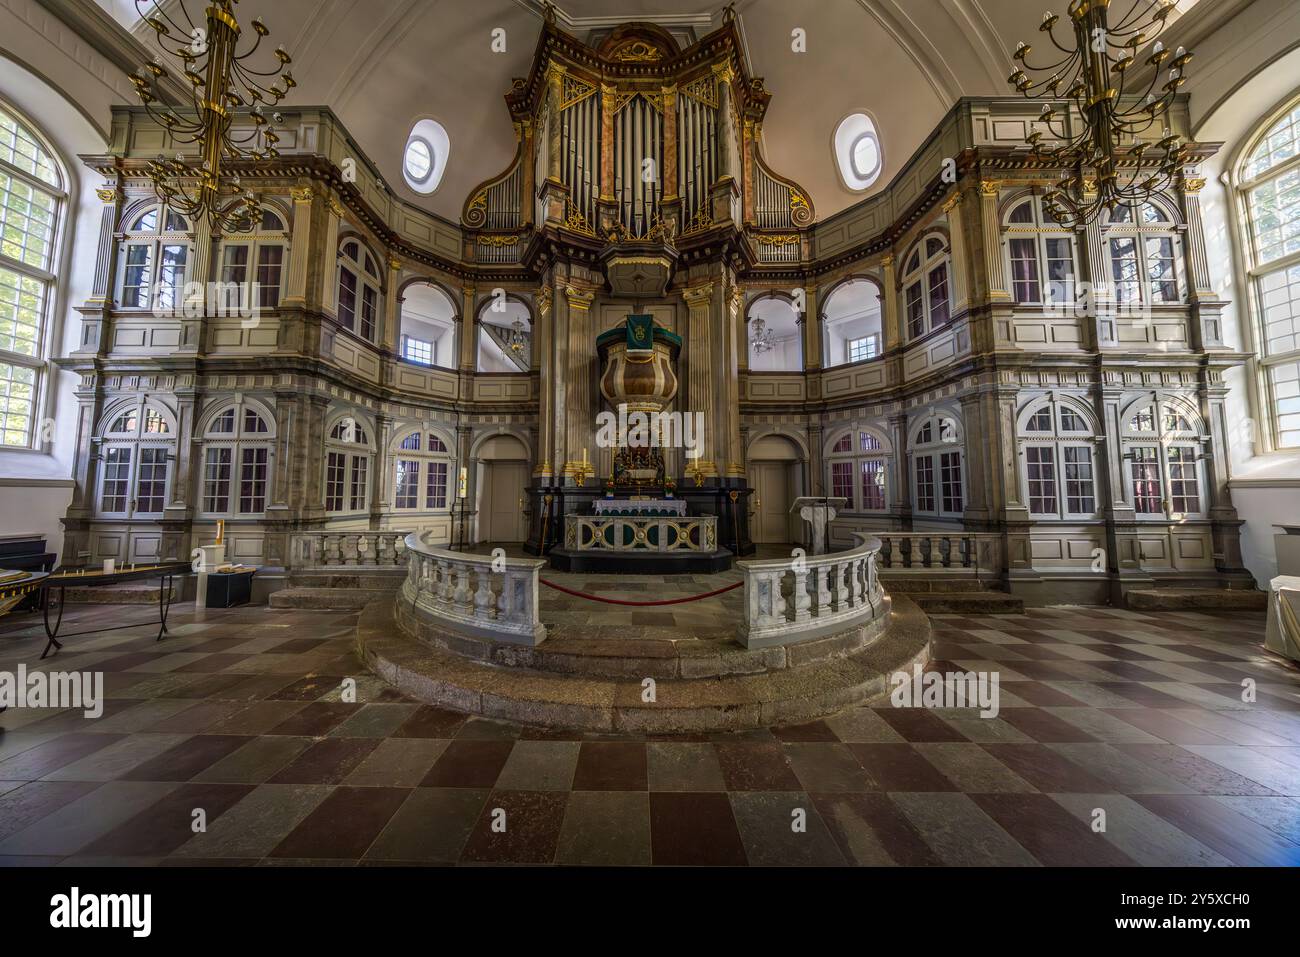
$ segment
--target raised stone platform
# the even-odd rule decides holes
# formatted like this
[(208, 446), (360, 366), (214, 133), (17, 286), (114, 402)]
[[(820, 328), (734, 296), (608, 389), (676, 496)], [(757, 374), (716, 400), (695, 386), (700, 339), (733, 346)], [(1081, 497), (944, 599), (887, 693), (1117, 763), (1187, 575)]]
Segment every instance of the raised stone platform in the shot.
[[(359, 649), (370, 667), (400, 690), (418, 700), (479, 715), (539, 725), (587, 730), (669, 733), (749, 729), (816, 719), (886, 694), (890, 675), (929, 660), (930, 626), (927, 617), (907, 598), (895, 600), (889, 613), (862, 628), (779, 648), (748, 650), (726, 637), (696, 637), (686, 629), (676, 639), (666, 635), (608, 638), (561, 634), (534, 648), (440, 632), (423, 624), (419, 639), (405, 632), (417, 623), (400, 620), (392, 601), (379, 599), (366, 606), (358, 622)], [(654, 680), (654, 701), (646, 701), (646, 679)]]
[(1125, 597), (1128, 607), (1135, 610), (1203, 611), (1208, 610), (1265, 610), (1268, 603), (1268, 593), (1253, 589), (1191, 588), (1160, 587), (1149, 589), (1136, 589), (1128, 591)]

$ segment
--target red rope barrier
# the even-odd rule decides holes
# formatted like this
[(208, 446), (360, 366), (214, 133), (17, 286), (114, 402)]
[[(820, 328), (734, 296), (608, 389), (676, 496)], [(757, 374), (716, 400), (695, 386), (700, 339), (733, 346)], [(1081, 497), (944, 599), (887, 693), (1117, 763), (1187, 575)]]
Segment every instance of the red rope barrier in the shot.
[(540, 583), (556, 590), (578, 597), (602, 603), (631, 606), (654, 606), (678, 604), (709, 598), (735, 589), (743, 585), (743, 581), (735, 583), (713, 591), (693, 596), (672, 599), (649, 601), (636, 601), (602, 597), (582, 592), (539, 578)]

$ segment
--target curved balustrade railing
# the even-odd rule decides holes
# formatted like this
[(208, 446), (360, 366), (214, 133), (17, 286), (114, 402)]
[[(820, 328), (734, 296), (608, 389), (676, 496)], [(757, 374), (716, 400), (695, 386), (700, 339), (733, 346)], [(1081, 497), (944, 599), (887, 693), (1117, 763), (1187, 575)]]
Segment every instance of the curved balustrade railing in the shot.
[(404, 539), (409, 569), (397, 598), (417, 617), (448, 630), (511, 643), (537, 645), (546, 638), (546, 629), (539, 619), (538, 609), (539, 571), (547, 562), (540, 559), (522, 559), (468, 554), (437, 547), (423, 539), (427, 533), (411, 533)]
[(857, 544), (853, 549), (817, 556), (802, 556), (769, 560), (738, 561), (736, 565), (744, 573), (745, 617), (737, 629), (739, 641), (747, 647), (767, 647), (789, 644), (862, 626), (888, 613), (885, 593), (877, 574), (876, 562), (881, 546), (880, 539), (853, 533)]

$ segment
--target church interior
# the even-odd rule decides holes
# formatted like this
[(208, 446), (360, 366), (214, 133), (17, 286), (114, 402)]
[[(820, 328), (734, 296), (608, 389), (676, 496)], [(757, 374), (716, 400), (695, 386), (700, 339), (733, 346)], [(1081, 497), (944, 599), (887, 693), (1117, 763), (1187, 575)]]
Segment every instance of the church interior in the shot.
[(1285, 867), (1300, 864), (1300, 3), (1263, 0), (0, 0), (0, 867), (393, 864), (1009, 867)]

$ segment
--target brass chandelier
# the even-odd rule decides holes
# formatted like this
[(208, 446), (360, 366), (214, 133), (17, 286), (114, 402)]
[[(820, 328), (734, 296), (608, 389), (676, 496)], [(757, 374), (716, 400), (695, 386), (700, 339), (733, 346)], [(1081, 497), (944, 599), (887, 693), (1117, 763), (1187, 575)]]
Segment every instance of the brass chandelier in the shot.
[[(250, 22), (256, 38), (244, 52), (238, 52), (241, 28), (233, 12), (237, 0), (207, 0), (203, 18), (195, 20), (183, 0), (172, 5), (180, 11), (170, 16), (158, 0), (134, 0), (140, 16), (154, 31), (159, 54), (130, 78), (150, 116), (169, 132), (175, 145), (198, 144), (198, 160), (187, 159), (179, 152), (171, 159), (161, 155), (146, 168), (159, 198), (179, 212), (195, 220), (205, 219), (219, 230), (240, 232), (255, 228), (261, 221), (261, 205), (252, 192), (243, 188), (237, 174), (223, 174), (223, 163), (274, 158), (279, 137), (268, 125), (267, 109), (279, 103), (296, 84), (287, 68), (292, 59), (281, 46), (273, 51), (278, 64), (263, 73), (248, 64), (270, 32), (259, 17)], [(173, 60), (183, 82), (188, 84), (190, 102), (175, 108), (162, 103), (157, 83), (173, 78), (164, 64), (164, 56)], [(247, 109), (253, 128), (241, 136), (231, 132), (235, 111)]]
[[(1072, 111), (1067, 107), (1059, 114), (1053, 102), (1044, 102), (1038, 121), (1059, 145), (1045, 149), (1043, 129), (1035, 129), (1025, 138), (1036, 158), (1068, 169), (1065, 178), (1045, 191), (1044, 209), (1059, 224), (1076, 228), (1092, 222), (1105, 210), (1139, 206), (1151, 196), (1168, 188), (1182, 176), (1190, 148), (1167, 127), (1167, 114), (1184, 79), (1184, 69), (1192, 55), (1180, 46), (1172, 55), (1159, 39), (1178, 0), (1135, 0), (1126, 16), (1113, 25), (1109, 21), (1110, 0), (1072, 0), (1067, 11), (1073, 27), (1073, 44), (1059, 42), (1053, 30), (1060, 17), (1048, 11), (1038, 28), (1063, 55), (1057, 62), (1035, 67), (1027, 61), (1033, 48), (1021, 41), (1012, 56), (1018, 65), (1007, 81), (1027, 98), (1071, 102), (1083, 124), (1072, 136)], [(1152, 73), (1144, 89), (1133, 90), (1125, 84), (1138, 61)], [(1163, 122), (1161, 138), (1143, 137), (1158, 122)], [(1042, 77), (1035, 83), (1026, 70)]]

